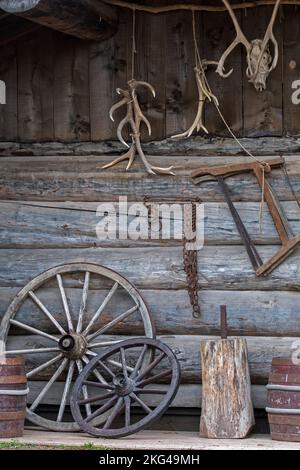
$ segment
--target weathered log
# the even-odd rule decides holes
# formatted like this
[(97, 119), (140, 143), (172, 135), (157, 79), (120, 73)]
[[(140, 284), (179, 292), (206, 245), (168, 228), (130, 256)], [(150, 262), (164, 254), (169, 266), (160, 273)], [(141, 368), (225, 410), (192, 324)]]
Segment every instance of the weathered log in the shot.
[[(107, 232), (110, 236), (105, 240), (97, 238), (96, 227), (101, 219), (96, 213), (99, 203), (18, 201), (0, 201), (0, 247), (29, 248), (59, 248), (66, 247), (70, 248), (96, 246), (128, 247), (147, 246), (166, 246), (183, 245), (180, 240), (172, 239), (165, 239), (161, 236), (162, 228), (171, 226), (171, 234), (176, 223), (178, 227), (183, 222), (184, 206), (180, 204), (182, 212), (178, 213), (171, 212), (170, 216), (161, 212), (160, 221), (160, 239), (144, 240), (146, 239), (133, 240), (122, 237), (115, 239), (113, 227), (107, 227)], [(241, 245), (241, 239), (231, 214), (226, 203), (206, 202), (204, 209), (205, 220), (204, 227), (206, 245)], [(260, 202), (237, 202), (236, 207), (254, 243), (261, 245), (272, 245), (279, 244), (279, 238), (270, 214), (266, 209), (262, 229), (260, 229), (259, 218)], [(300, 233), (300, 212), (296, 202), (290, 201), (281, 203), (295, 234)], [(115, 216), (118, 226), (120, 221), (120, 215), (126, 213), (115, 204), (115, 210), (109, 214)], [(128, 215), (128, 224), (133, 220), (134, 216)], [(139, 215), (143, 219), (144, 215)]]
[[(254, 291), (248, 291), (202, 290), (200, 294), (201, 318), (197, 319), (192, 317), (191, 307), (186, 289), (172, 290), (167, 293), (163, 290), (142, 289), (141, 294), (148, 306), (156, 328), (157, 334), (162, 335), (203, 335), (208, 334), (215, 335), (219, 333), (219, 317), (218, 306), (223, 302), (231, 306), (230, 324), (228, 330), (230, 336), (244, 335), (251, 336), (261, 335), (266, 336), (299, 337), (299, 294), (295, 292), (273, 292), (271, 296), (268, 291)], [(43, 315), (33, 301), (27, 300), (18, 313), (18, 320), (52, 334), (57, 334), (56, 327)], [(60, 299), (55, 295), (57, 291), (51, 288), (39, 289), (38, 297), (55, 313), (59, 323), (63, 324), (65, 318), (62, 312)], [(130, 308), (128, 300), (120, 293), (116, 292), (102, 318), (108, 322)], [(110, 334), (118, 334), (122, 328), (122, 334), (138, 336), (143, 334), (141, 323), (130, 316), (123, 324), (118, 324), (110, 330)], [(109, 290), (91, 290), (89, 293), (87, 313), (89, 320)], [(19, 292), (19, 288), (2, 288), (0, 290), (0, 321), (13, 297)], [(75, 289), (67, 290), (71, 312), (78, 312), (82, 293), (81, 288)], [(15, 334), (25, 334), (25, 332), (15, 329)]]
[[(108, 156), (60, 157), (58, 163), (58, 156), (42, 158), (30, 157), (0, 158), (0, 199), (65, 201), (111, 201), (118, 200), (120, 194), (126, 195), (132, 200), (144, 200), (146, 195), (150, 195), (149, 200), (171, 199), (176, 200), (187, 200), (199, 198), (205, 202), (210, 201), (225, 201), (215, 181), (196, 186), (189, 175), (193, 169), (206, 164), (217, 165), (225, 161), (220, 157), (171, 157), (167, 156), (159, 157), (149, 157), (150, 162), (157, 166), (164, 166), (173, 165), (179, 167), (176, 171), (176, 178), (168, 176), (153, 177), (146, 175), (138, 165), (131, 172), (124, 172), (122, 168), (116, 169), (110, 171), (101, 169), (103, 165), (112, 159)], [(255, 177), (250, 174), (242, 174), (227, 179), (233, 201), (261, 201), (261, 191)], [(281, 169), (275, 169), (268, 177), (280, 200), (295, 200)], [(300, 170), (299, 157), (290, 156), (286, 158), (287, 167), (295, 192), (300, 193), (300, 185), (299, 180)], [(227, 158), (225, 163), (232, 161), (237, 157)], [(245, 162), (245, 157), (237, 160)]]
[(82, 39), (102, 41), (110, 37), (117, 32), (118, 15), (115, 8), (96, 0), (0, 0), (0, 7), (6, 12), (11, 13), (39, 24)]
[[(249, 354), (248, 358), (252, 383), (256, 385), (267, 384), (271, 366), (272, 360), (275, 355), (280, 356), (290, 356), (291, 352), (297, 347), (296, 339), (287, 337), (282, 338), (274, 337), (245, 337), (247, 341)], [(180, 363), (182, 374), (182, 383), (197, 384), (201, 383), (201, 367), (199, 345), (201, 341), (213, 341), (217, 339), (215, 336), (181, 335), (163, 335), (158, 337), (164, 342), (171, 347)], [(9, 350), (27, 349), (48, 347), (54, 343), (41, 337), (29, 335), (30, 336), (12, 336), (9, 341)], [(54, 356), (50, 353), (26, 355), (27, 365), (30, 368), (36, 367)], [(46, 371), (43, 371), (34, 377), (37, 380), (48, 380), (56, 369), (54, 365)], [(129, 336), (106, 336), (105, 341), (127, 339)], [(164, 366), (160, 366), (162, 372)], [(99, 352), (103, 348), (98, 348)]]
[(246, 340), (241, 338), (202, 342), (201, 344), (203, 393), (202, 402), (202, 412), (200, 424), (200, 436), (207, 438), (221, 438), (230, 439), (245, 438), (249, 433), (255, 424), (253, 408), (251, 397), (251, 387)]
[[(0, 249), (0, 287), (22, 287), (35, 276), (53, 266), (69, 262), (91, 262), (101, 264), (121, 273), (139, 288), (152, 289), (175, 289), (186, 288), (186, 277), (183, 266), (182, 247), (154, 247), (150, 246), (138, 248), (98, 248), (32, 249)], [(205, 246), (200, 252), (198, 263), (199, 281), (199, 288), (220, 290), (292, 290), (299, 291), (300, 273), (299, 269), (300, 257), (300, 252), (296, 251), (279, 267), (268, 276), (263, 278), (257, 278), (243, 246)], [(277, 250), (279, 246), (262, 246), (259, 250), (263, 259), (268, 260)], [(79, 287), (80, 283), (76, 279), (69, 283), (70, 287)]]
[[(123, 152), (124, 148), (120, 142), (115, 140), (106, 140), (94, 142), (37, 142), (32, 139), (27, 142), (15, 142), (3, 140), (0, 144), (0, 155), (29, 155), (43, 156), (58, 155), (63, 156), (72, 155), (112, 155)], [(239, 146), (235, 143), (233, 139), (212, 137), (207, 138), (198, 136), (194, 138), (180, 140), (170, 139), (159, 141), (144, 142), (143, 146), (144, 150), (150, 155), (161, 156), (159, 155), (171, 156), (192, 156), (213, 157), (217, 155), (225, 157), (245, 158)], [(267, 137), (261, 138), (252, 138), (240, 139), (244, 146), (256, 156), (295, 155), (300, 151), (299, 139), (294, 137)], [(227, 163), (223, 159), (221, 163)]]

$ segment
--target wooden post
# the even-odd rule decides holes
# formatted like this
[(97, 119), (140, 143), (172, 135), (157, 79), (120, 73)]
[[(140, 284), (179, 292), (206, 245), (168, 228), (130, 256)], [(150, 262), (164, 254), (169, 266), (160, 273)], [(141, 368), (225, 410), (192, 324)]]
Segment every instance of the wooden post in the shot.
[[(203, 399), (202, 400), (202, 412), (200, 424), (200, 437), (224, 439), (228, 438), (245, 438), (249, 433), (255, 424), (253, 407), (251, 397), (251, 386), (248, 362), (247, 345), (246, 340), (242, 338), (226, 339), (206, 341), (201, 343)], [(222, 309), (222, 319), (224, 324), (225, 320), (224, 307)]]

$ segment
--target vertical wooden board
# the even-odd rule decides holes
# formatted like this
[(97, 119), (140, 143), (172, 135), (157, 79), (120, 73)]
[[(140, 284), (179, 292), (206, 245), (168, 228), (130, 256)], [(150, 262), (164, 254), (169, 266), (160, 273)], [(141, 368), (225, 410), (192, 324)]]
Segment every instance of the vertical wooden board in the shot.
[(54, 81), (53, 72), (53, 43), (52, 39), (53, 33), (45, 29), (41, 29), (39, 32), (35, 33), (28, 38), (18, 43), (18, 117), (19, 137), (21, 141), (48, 141), (53, 139), (54, 135), (53, 92), (53, 85)]
[[(99, 43), (95, 43), (90, 46), (90, 59), (89, 63), (90, 77), (90, 105), (91, 127), (91, 141), (112, 139), (117, 140), (116, 133), (117, 126), (121, 119), (125, 116), (126, 108), (122, 107), (122, 109), (116, 111), (114, 115), (115, 119), (114, 124), (109, 117), (109, 111), (112, 105), (121, 99), (115, 90), (118, 88), (125, 88), (129, 77), (128, 69), (130, 60), (128, 57), (128, 50), (130, 41), (131, 23), (130, 13), (126, 11), (121, 11), (118, 32), (112, 39)], [(129, 136), (125, 128), (123, 135), (125, 139)]]
[(284, 25), (283, 38), (283, 105), (284, 127), (284, 132), (289, 135), (300, 135), (300, 90), (300, 63), (300, 11), (299, 7), (291, 6), (286, 6), (284, 10)]
[(89, 51), (88, 44), (77, 39), (57, 34), (55, 39), (56, 45), (55, 61), (54, 94), (54, 117), (55, 139), (62, 141), (88, 141), (90, 138), (90, 115), (89, 92)]
[(109, 117), (109, 111), (115, 95), (113, 88), (113, 82), (114, 68), (112, 65), (112, 60), (114, 53), (114, 42), (112, 38), (110, 40), (99, 43), (93, 43), (90, 47), (90, 58), (89, 62), (90, 82), (90, 108), (91, 130), (91, 140), (94, 141), (110, 139), (114, 137), (114, 126)]
[[(151, 15), (140, 12), (136, 12), (136, 48), (137, 50), (135, 58), (135, 78), (143, 81), (147, 81), (157, 90), (155, 99), (146, 87), (138, 89), (138, 94), (142, 110), (149, 120), (152, 130), (152, 135), (149, 136), (146, 126), (142, 125), (141, 130), (141, 136), (142, 142), (157, 139), (163, 139), (165, 136), (165, 79), (165, 35), (166, 15)], [(128, 52), (131, 54), (131, 44)]]
[(18, 139), (18, 132), (17, 103), (18, 99), (17, 94), (17, 54), (15, 45), (11, 44), (1, 48), (0, 53), (0, 79), (4, 81), (6, 85), (6, 104), (0, 105), (0, 139), (3, 141), (13, 141)]
[[(220, 103), (220, 108), (228, 124), (238, 136), (241, 132), (243, 127), (242, 122), (243, 118), (242, 113), (242, 92), (243, 94), (241, 75), (241, 53), (240, 46), (237, 46), (225, 62), (226, 72), (233, 68), (232, 74), (227, 78), (223, 78), (214, 72), (215, 67), (209, 67), (207, 74), (208, 81), (211, 87), (212, 91), (218, 98)], [(235, 38), (235, 30), (231, 20), (227, 12), (221, 13), (212, 13), (208, 12), (203, 14), (203, 21), (205, 48), (203, 55), (204, 59), (218, 61), (226, 49)], [(217, 111), (213, 103), (207, 103), (205, 113), (205, 124), (210, 134), (219, 135), (228, 135), (228, 132)], [(236, 11), (236, 16), (240, 20), (241, 13)]]
[[(194, 74), (194, 68), (195, 62), (193, 49), (192, 16), (190, 12), (174, 12), (167, 15), (166, 24), (166, 55), (165, 59), (166, 67), (166, 135), (171, 136), (184, 131), (193, 123), (197, 109), (197, 89)], [(201, 22), (200, 15), (196, 15), (197, 19), (197, 27)], [(202, 39), (200, 36), (200, 44)], [(200, 30), (202, 31), (201, 25)]]
[[(147, 51), (147, 80), (154, 88), (156, 92), (156, 97), (154, 98), (148, 91), (147, 96), (147, 115), (151, 124), (152, 134), (150, 138), (162, 140), (166, 135), (166, 112), (165, 108), (166, 98), (166, 63), (165, 59), (166, 55), (166, 14), (161, 14), (159, 15), (148, 15), (145, 17), (146, 23), (146, 28), (145, 35)], [(143, 41), (143, 37), (139, 37), (139, 42)]]
[[(267, 87), (265, 91), (261, 92), (256, 91), (253, 85), (249, 83), (246, 74), (245, 48), (243, 51), (243, 73), (244, 101), (243, 105), (244, 111), (244, 135), (248, 137), (269, 136), (281, 136), (283, 128), (282, 111), (282, 25), (279, 20), (279, 15), (274, 30), (275, 36), (279, 44), (279, 60), (276, 69), (271, 72), (267, 80)], [(243, 30), (248, 40), (259, 39), (263, 39), (272, 14), (272, 7), (259, 7), (261, 8), (251, 9), (242, 15), (242, 22)]]

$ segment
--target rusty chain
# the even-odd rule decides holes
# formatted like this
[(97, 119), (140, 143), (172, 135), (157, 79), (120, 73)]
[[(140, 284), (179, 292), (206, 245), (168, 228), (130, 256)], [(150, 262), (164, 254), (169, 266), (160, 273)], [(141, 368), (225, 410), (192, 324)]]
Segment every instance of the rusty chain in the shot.
[[(197, 250), (187, 250), (187, 243), (194, 242), (191, 240), (187, 241), (186, 237), (184, 237), (183, 242), (183, 258), (184, 270), (186, 274), (187, 283), (187, 287), (193, 314), (193, 318), (198, 318), (201, 316), (201, 312), (199, 303), (198, 288), (198, 254)], [(196, 234), (197, 226), (197, 206), (197, 202), (192, 202), (192, 231)], [(196, 235), (195, 236), (195, 242), (196, 240)]]

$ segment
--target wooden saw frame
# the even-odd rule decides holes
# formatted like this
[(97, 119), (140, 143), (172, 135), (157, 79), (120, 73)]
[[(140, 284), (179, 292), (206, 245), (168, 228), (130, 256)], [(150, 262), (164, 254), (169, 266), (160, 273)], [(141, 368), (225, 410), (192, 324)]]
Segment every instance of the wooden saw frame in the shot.
[[(257, 276), (266, 275), (272, 271), (278, 266), (296, 249), (300, 242), (300, 235), (294, 236), (286, 215), (282, 206), (275, 192), (270, 183), (265, 178), (265, 174), (270, 173), (273, 168), (278, 168), (283, 166), (285, 162), (284, 158), (279, 157), (264, 163), (257, 161), (247, 163), (229, 164), (220, 166), (199, 168), (191, 174), (197, 184), (207, 181), (216, 180), (224, 196), (246, 249), (250, 260), (256, 272)], [(278, 251), (272, 258), (265, 262), (261, 258), (241, 218), (230, 197), (230, 191), (225, 181), (227, 177), (246, 172), (253, 172), (264, 194), (264, 200), (267, 204), (282, 244), (281, 248)]]

